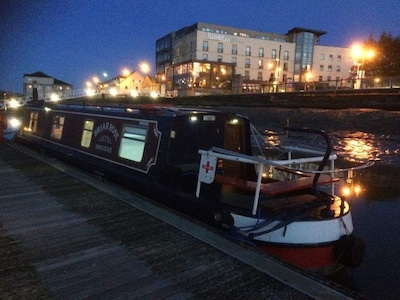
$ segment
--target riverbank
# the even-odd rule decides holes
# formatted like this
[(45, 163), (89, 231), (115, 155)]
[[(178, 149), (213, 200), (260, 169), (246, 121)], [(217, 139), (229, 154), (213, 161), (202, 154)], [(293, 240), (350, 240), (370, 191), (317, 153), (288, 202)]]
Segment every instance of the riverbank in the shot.
[(282, 93), (246, 94), (228, 95), (202, 96), (177, 98), (168, 100), (175, 104), (186, 106), (212, 106), (216, 107), (227, 106), (260, 107), (293, 108), (308, 108), (331, 109), (365, 108), (391, 110), (400, 110), (400, 89), (395, 88), (391, 89), (378, 89), (356, 90), (341, 90)]

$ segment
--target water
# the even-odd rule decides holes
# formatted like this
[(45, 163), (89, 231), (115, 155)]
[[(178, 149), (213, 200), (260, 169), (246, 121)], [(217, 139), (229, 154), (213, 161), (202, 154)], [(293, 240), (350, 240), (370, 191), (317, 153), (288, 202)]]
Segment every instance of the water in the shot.
[[(364, 260), (361, 266), (347, 270), (331, 279), (371, 299), (399, 299), (398, 290), (400, 283), (400, 232), (400, 128), (399, 124), (400, 112), (393, 112), (378, 110), (355, 109), (341, 110), (291, 109), (282, 109), (268, 108), (262, 109), (240, 108), (242, 114), (248, 115), (259, 130), (266, 130), (269, 134), (267, 138), (274, 143), (279, 143), (286, 133), (281, 129), (287, 124), (297, 127), (306, 127), (325, 130), (332, 138), (333, 148), (341, 158), (355, 162), (365, 162), (371, 160), (375, 162), (374, 166), (357, 173), (354, 181), (360, 183), (363, 188), (363, 192), (360, 196), (350, 200), (354, 225), (354, 234), (364, 240), (366, 244), (366, 250)], [(304, 143), (314, 146), (324, 146), (323, 141), (309, 136), (298, 136), (291, 134), (292, 138)]]

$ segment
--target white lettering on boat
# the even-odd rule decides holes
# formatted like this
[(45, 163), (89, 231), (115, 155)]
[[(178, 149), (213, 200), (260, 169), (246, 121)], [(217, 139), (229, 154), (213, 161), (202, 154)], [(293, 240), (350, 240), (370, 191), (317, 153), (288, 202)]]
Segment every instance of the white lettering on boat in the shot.
[(115, 140), (116, 141), (117, 141), (120, 135), (117, 129), (112, 123), (108, 122), (104, 122), (98, 126), (97, 127), (94, 132), (94, 136), (97, 137), (101, 132), (106, 131), (110, 132), (113, 136)]
[(95, 149), (101, 151), (105, 152), (110, 153), (112, 152), (112, 148), (108, 146), (96, 144), (95, 147)]

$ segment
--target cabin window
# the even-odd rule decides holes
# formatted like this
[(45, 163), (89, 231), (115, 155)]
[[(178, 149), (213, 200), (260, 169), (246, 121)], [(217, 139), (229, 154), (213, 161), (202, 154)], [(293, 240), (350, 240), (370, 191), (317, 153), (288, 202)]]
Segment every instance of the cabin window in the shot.
[(65, 117), (63, 116), (54, 116), (52, 123), (52, 126), (51, 137), (55, 139), (61, 139), (63, 131)]
[(30, 115), (29, 127), (27, 129), (26, 127), (24, 128), (26, 132), (27, 131), (36, 132), (38, 120), (38, 112), (31, 112)]
[(81, 145), (83, 147), (89, 148), (90, 146), (91, 141), (93, 133), (94, 121), (92, 120), (85, 120), (82, 134)]
[(119, 153), (120, 157), (136, 162), (141, 162), (143, 157), (146, 139), (147, 131), (147, 127), (142, 127), (129, 125), (125, 125), (123, 130), (122, 135)]

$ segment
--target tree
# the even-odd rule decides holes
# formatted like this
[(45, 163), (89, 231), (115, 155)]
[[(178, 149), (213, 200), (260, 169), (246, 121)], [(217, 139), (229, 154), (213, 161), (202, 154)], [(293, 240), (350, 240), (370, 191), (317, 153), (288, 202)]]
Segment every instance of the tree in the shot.
[(372, 76), (387, 77), (400, 77), (400, 37), (394, 37), (389, 33), (383, 32), (377, 41), (371, 36), (369, 38), (364, 44), (366, 48), (372, 48), (375, 52), (375, 56), (373, 60), (365, 64), (365, 68), (366, 72)]

